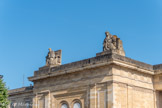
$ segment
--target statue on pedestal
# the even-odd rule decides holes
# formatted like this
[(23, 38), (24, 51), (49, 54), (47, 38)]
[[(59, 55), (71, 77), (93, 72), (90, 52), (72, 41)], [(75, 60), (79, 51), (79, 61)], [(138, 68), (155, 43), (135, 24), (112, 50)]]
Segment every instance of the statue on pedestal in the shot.
[(112, 36), (109, 32), (105, 32), (106, 36), (106, 38), (104, 40), (103, 47), (103, 51), (112, 50), (116, 49), (116, 39), (112, 37)]
[(103, 46), (103, 51), (105, 52), (106, 51), (116, 53), (120, 55), (125, 56), (125, 53), (123, 48), (122, 41), (120, 39), (120, 37), (119, 39), (116, 35), (112, 35), (108, 32), (105, 32), (106, 38), (104, 39)]
[(46, 57), (46, 66), (56, 66), (61, 64), (61, 50), (59, 50), (55, 52), (50, 48), (49, 47), (49, 51)]

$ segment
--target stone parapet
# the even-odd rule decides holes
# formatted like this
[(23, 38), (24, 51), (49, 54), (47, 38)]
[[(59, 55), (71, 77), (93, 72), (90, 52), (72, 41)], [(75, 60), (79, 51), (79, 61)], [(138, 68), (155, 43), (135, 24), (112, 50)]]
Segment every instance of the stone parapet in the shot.
[(159, 65), (154, 65), (153, 68), (155, 70), (162, 70), (162, 64), (157, 64)]
[(27, 86), (29, 87), (24, 87), (16, 89), (9, 90), (8, 92), (9, 96), (22, 93), (32, 92), (33, 90), (33, 86)]
[[(51, 74), (55, 76), (67, 73), (72, 70), (75, 71), (80, 70), (78, 69), (90, 68), (96, 67), (98, 64), (98, 66), (111, 64), (114, 62), (112, 61), (117, 61), (121, 62), (125, 64), (134, 66), (136, 68), (143, 69), (149, 71), (153, 74), (154, 74), (153, 66), (142, 62), (137, 61), (127, 57), (112, 53), (110, 53), (103, 55), (99, 55), (95, 57), (79, 61), (70, 63), (69, 64), (59, 65), (61, 66), (52, 67), (46, 66), (39, 68), (39, 70), (34, 72), (34, 76), (33, 77), (29, 77), (30, 82), (31, 81), (35, 81), (33, 80), (40, 79), (38, 77), (42, 76), (42, 78), (44, 77), (51, 76)], [(47, 76), (45, 76), (46, 74)]]

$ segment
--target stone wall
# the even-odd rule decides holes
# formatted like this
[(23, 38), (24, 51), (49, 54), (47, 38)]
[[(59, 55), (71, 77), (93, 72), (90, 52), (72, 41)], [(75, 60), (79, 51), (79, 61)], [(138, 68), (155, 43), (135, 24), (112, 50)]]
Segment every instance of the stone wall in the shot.
[(11, 90), (9, 92), (9, 99), (10, 103), (9, 108), (27, 108), (27, 106), (30, 106), (28, 108), (32, 108), (33, 102), (33, 87), (31, 86), (27, 87), (25, 87), (17, 89)]
[(115, 83), (113, 84), (114, 88), (114, 107), (117, 108), (155, 108), (154, 105), (155, 105), (154, 100), (154, 92), (151, 90), (146, 89), (142, 88), (129, 86), (125, 84)]
[(114, 66), (113, 69), (112, 74), (113, 72), (113, 85), (114, 107), (117, 108), (155, 108), (154, 105), (155, 105), (154, 100), (154, 92), (153, 83), (153, 79), (152, 75), (147, 74), (143, 73), (133, 70), (126, 68), (125, 68), (118, 66)]
[[(44, 100), (50, 100), (50, 103), (48, 107), (46, 106), (46, 108), (50, 107), (54, 107), (58, 108), (62, 107), (60, 105), (64, 102), (66, 103), (72, 108), (73, 104), (73, 101), (77, 100), (81, 102), (82, 108), (137, 108), (155, 108), (154, 104), (155, 106), (154, 99), (153, 76), (151, 74), (143, 73), (139, 71), (120, 66), (113, 64), (111, 65), (112, 64), (104, 66), (98, 67), (91, 69), (87, 69), (83, 70), (56, 76), (38, 80), (34, 83), (34, 93), (36, 96), (34, 99), (36, 103), (40, 103), (43, 105), (47, 105), (45, 103), (41, 103), (42, 96), (44, 97)], [(42, 107), (38, 106), (40, 107), (38, 108), (44, 108)]]
[[(37, 103), (42, 103), (42, 100), (39, 100), (43, 98), (46, 100), (50, 100), (51, 101), (48, 107), (45, 108), (52, 107), (60, 108), (61, 103), (64, 102), (68, 103), (68, 105), (72, 108), (73, 104), (75, 101), (79, 101), (81, 104), (83, 108), (106, 108), (108, 105), (108, 101), (112, 103), (112, 99), (111, 95), (112, 91), (112, 84), (111, 86), (112, 80), (112, 75), (111, 70), (112, 70), (111, 66), (106, 66), (104, 67), (90, 69), (82, 71), (78, 71), (77, 73), (66, 74), (55, 77), (53, 77), (46, 79), (40, 80), (34, 83), (34, 88), (35, 86), (34, 93), (36, 96), (35, 95), (34, 102)], [(45, 98), (45, 94), (48, 98), (48, 99)], [(42, 107), (38, 106), (40, 107), (38, 108), (44, 108)], [(110, 97), (108, 96), (110, 93)], [(37, 106), (33, 107), (36, 108)], [(48, 81), (48, 85), (47, 83)]]

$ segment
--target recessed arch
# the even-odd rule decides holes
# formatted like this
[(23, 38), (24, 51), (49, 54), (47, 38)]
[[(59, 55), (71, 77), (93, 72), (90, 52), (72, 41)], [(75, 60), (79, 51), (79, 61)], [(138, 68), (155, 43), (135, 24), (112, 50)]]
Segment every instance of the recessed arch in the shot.
[(72, 103), (73, 103), (72, 108), (82, 108), (82, 104), (80, 100), (79, 99), (75, 99)]
[(66, 101), (62, 101), (60, 104), (60, 108), (69, 108), (68, 102)]

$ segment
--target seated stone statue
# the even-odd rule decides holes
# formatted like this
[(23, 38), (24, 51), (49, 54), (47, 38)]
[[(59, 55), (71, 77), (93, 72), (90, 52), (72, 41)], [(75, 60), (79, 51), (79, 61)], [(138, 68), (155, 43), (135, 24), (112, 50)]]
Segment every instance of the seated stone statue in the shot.
[(56, 64), (55, 56), (55, 52), (51, 50), (53, 49), (49, 48), (49, 51), (46, 57), (46, 65), (49, 66), (47, 65), (52, 65)]
[(46, 66), (56, 66), (61, 64), (61, 50), (59, 50), (55, 52), (50, 48), (49, 47), (49, 51), (46, 57)]
[(125, 53), (123, 48), (122, 41), (120, 40), (121, 39), (116, 36), (117, 35), (112, 35), (108, 32), (105, 32), (106, 38), (104, 39), (103, 46), (103, 51), (105, 52), (106, 51), (116, 53), (120, 55), (126, 56), (125, 55)]
[(104, 40), (103, 47), (103, 51), (104, 51), (111, 50), (109, 51), (116, 49), (116, 38), (112, 37), (112, 36), (109, 32), (105, 32), (106, 36), (106, 38)]

